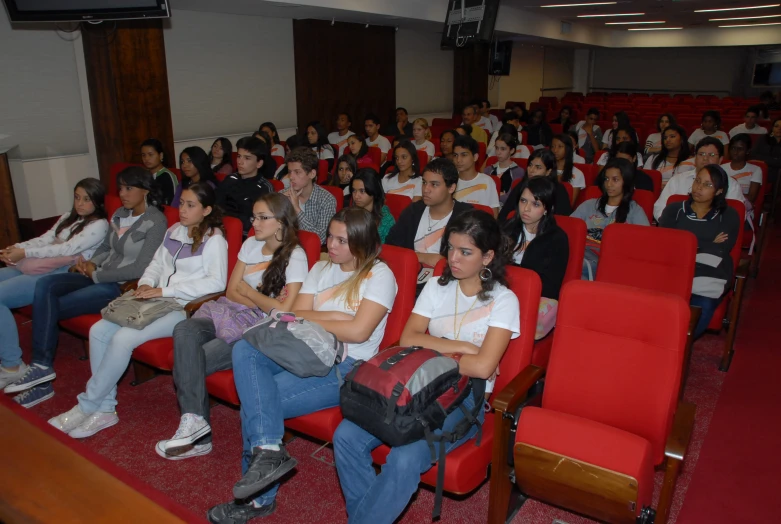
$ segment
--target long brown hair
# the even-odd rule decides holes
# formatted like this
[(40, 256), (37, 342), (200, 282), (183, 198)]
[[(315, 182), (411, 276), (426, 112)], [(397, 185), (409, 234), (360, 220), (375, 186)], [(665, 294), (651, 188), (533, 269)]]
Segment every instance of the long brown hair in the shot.
[[(105, 188), (99, 179), (92, 178), (86, 178), (79, 181), (74, 188), (74, 193), (79, 188), (83, 189), (93, 204), (95, 209), (91, 214), (83, 218), (83, 220), (70, 231), (69, 239), (79, 234), (89, 224), (94, 221), (107, 218), (104, 204), (105, 196)], [(60, 223), (55, 231), (56, 236), (65, 229), (70, 227), (81, 218), (78, 214), (74, 205), (68, 217)]]
[(203, 207), (212, 207), (211, 213), (207, 215), (193, 232), (193, 240), (192, 251), (195, 252), (200, 246), (204, 237), (208, 234), (213, 235), (216, 229), (220, 230), (224, 237), (225, 233), (223, 222), (223, 215), (221, 209), (216, 206), (216, 195), (214, 189), (207, 183), (196, 183), (189, 186), (186, 190), (192, 191)]
[(330, 222), (340, 222), (346, 224), (349, 250), (355, 258), (356, 272), (340, 285), (335, 297), (344, 296), (347, 307), (354, 311), (358, 309), (360, 302), (359, 296), (361, 283), (366, 279), (377, 261), (381, 247), (381, 243), (377, 226), (373, 217), (369, 212), (361, 208), (351, 207), (343, 209), (334, 215)]
[(260, 293), (270, 297), (277, 297), (282, 291), (286, 284), (286, 270), (293, 252), (300, 244), (297, 236), (299, 227), (296, 213), (289, 199), (280, 193), (267, 193), (256, 199), (255, 203), (261, 202), (265, 203), (278, 222), (282, 225), (281, 233), (282, 239), (280, 245), (275, 251), (268, 267), (264, 272), (262, 280), (257, 288)]

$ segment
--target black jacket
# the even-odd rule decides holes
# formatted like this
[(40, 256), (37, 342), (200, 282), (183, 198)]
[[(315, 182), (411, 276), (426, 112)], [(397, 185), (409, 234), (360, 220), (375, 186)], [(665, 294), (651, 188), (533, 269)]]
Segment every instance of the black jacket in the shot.
[[(561, 287), (567, 269), (569, 253), (569, 244), (566, 232), (557, 225), (542, 234), (534, 238), (528, 245), (521, 261), (520, 267), (531, 270), (539, 275), (542, 283), (542, 297), (558, 300)], [(512, 240), (515, 245), (522, 226), (519, 219), (514, 219), (508, 225), (507, 233), (513, 236)]]
[(269, 182), (259, 174), (255, 177), (244, 179), (237, 173), (233, 173), (225, 178), (218, 186), (216, 194), (216, 203), (226, 215), (238, 218), (243, 222), (243, 229), (246, 233), (251, 227), (249, 219), (252, 215), (252, 211), (255, 200), (265, 194), (274, 192), (273, 188)]
[[(528, 175), (522, 182), (518, 184), (510, 191), (498, 216), (498, 221), (501, 224), (507, 221), (507, 215), (513, 211), (517, 211), (517, 207), (522, 193), (529, 179)], [(572, 213), (572, 209), (568, 193), (562, 184), (556, 183), (557, 189), (554, 215), (568, 216)]]
[[(426, 207), (424, 202), (421, 200), (410, 204), (401, 214), (399, 219), (391, 229), (386, 238), (385, 243), (389, 245), (406, 248), (414, 250), (414, 242), (419, 223), (422, 217)], [(466, 211), (474, 208), (469, 204), (455, 201), (451, 219)]]
[(776, 181), (778, 174), (781, 169), (781, 143), (770, 136), (763, 135), (754, 138), (754, 145), (751, 152), (751, 159), (763, 161), (768, 165), (768, 182), (772, 184)]

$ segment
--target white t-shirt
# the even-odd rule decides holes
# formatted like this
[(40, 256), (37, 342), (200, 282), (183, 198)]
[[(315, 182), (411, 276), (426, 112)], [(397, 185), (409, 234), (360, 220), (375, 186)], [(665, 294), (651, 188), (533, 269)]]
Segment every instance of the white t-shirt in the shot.
[(488, 117), (491, 123), (492, 127), (493, 130), (497, 131), (501, 127), (501, 123), (496, 115), (490, 113), (489, 117)]
[(435, 148), (434, 144), (427, 140), (425, 140), (422, 144), (418, 144), (415, 142), (413, 142), (417, 150), (425, 150), (428, 155), (429, 159), (432, 159), (435, 155)]
[(518, 145), (516, 149), (516, 153), (514, 154), (512, 158), (529, 159), (531, 154), (531, 151), (529, 147), (525, 145)]
[(695, 145), (701, 140), (706, 137), (711, 137), (715, 138), (719, 140), (725, 145), (729, 145), (729, 137), (726, 132), (719, 130), (714, 133), (710, 135), (706, 134), (702, 128), (698, 128), (689, 136), (688, 140), (689, 144)]
[(440, 254), (441, 243), (445, 227), (452, 215), (452, 211), (446, 216), (439, 220), (432, 220), (430, 216), (430, 210), (427, 205), (419, 222), (416, 232), (414, 243), (414, 251), (419, 253)]
[(395, 194), (407, 196), (411, 198), (422, 197), (422, 177), (418, 176), (410, 179), (403, 183), (399, 182), (399, 175), (394, 175), (392, 176), (388, 175), (382, 178), (382, 187), (386, 194)]
[[(572, 173), (572, 177), (569, 182), (572, 186), (574, 188), (584, 189), (586, 186), (585, 182), (585, 178), (582, 172), (579, 168), (573, 166)], [(561, 177), (564, 171), (557, 171), (557, 176)]]
[[(536, 238), (537, 234), (528, 232), (525, 225), (523, 225), (523, 231), (525, 238), (525, 245), (523, 250), (513, 250), (513, 260), (515, 263), (520, 265), (526, 250), (530, 242)], [(518, 245), (520, 242), (520, 234), (514, 249), (517, 249)]]
[(574, 151), (573, 153), (573, 163), (577, 163), (584, 164), (586, 163), (584, 158), (576, 153)]
[(323, 145), (319, 152), (317, 147), (313, 145), (312, 149), (317, 155), (319, 160), (328, 160), (334, 158), (334, 152), (330, 145)]
[[(695, 169), (694, 158), (690, 158), (683, 161), (676, 167), (672, 164), (668, 164), (666, 160), (662, 160), (656, 169), (661, 173), (663, 186), (676, 174)], [(644, 169), (654, 169), (653, 164), (655, 158), (659, 155), (652, 155), (645, 161)]]
[(661, 134), (659, 131), (648, 136), (645, 146), (645, 150), (653, 148), (659, 148), (661, 145)]
[(344, 135), (340, 135), (338, 131), (333, 132), (328, 135), (328, 140), (330, 144), (338, 150), (338, 156), (344, 154), (345, 147), (347, 147), (347, 141), (349, 137), (354, 135), (356, 133), (349, 131)]
[(479, 121), (474, 125), (476, 125), (486, 131), (486, 133), (490, 135), (493, 131), (493, 126), (489, 118), (485, 117), (486, 116), (481, 116)]
[(609, 146), (610, 144), (610, 140), (612, 136), (614, 130), (612, 128), (607, 130), (604, 134), (602, 139), (602, 143)]
[(497, 191), (497, 187), (495, 181), (489, 176), (479, 172), (474, 179), (467, 181), (459, 179), (454, 197), (459, 201), (471, 204), (478, 204), (485, 205), (491, 208), (496, 208), (500, 207)]
[(270, 155), (273, 156), (279, 156), (284, 158), (285, 156), (285, 149), (283, 145), (281, 144), (274, 144), (274, 145), (271, 149)]
[[(334, 264), (329, 261), (320, 261), (315, 264), (302, 285), (300, 294), (314, 294), (313, 311), (338, 311), (355, 316), (362, 300), (367, 299), (391, 310), (393, 306), (398, 288), (395, 277), (388, 266), (383, 262), (377, 262), (365, 280), (361, 283), (359, 291), (359, 302), (351, 307), (346, 302), (346, 297), (342, 294), (336, 297), (340, 285), (351, 277), (354, 272), (343, 272), (338, 264)], [(383, 338), (388, 316), (387, 312), (367, 341), (360, 343), (346, 343), (348, 356), (357, 360), (367, 360), (375, 355)]]
[(117, 232), (119, 240), (132, 225), (144, 215), (144, 212), (141, 215), (135, 216), (120, 217), (119, 222), (119, 228)]
[(391, 144), (388, 139), (381, 135), (378, 135), (376, 140), (372, 141), (368, 138), (366, 138), (366, 144), (370, 147), (379, 147), (383, 154), (387, 154), (391, 148)]
[[(246, 267), (243, 275), (243, 280), (253, 288), (257, 288), (262, 281), (263, 276), (274, 255), (265, 255), (262, 251), (266, 241), (258, 241), (251, 235), (243, 244), (238, 255), (238, 259), (244, 263)], [(298, 282), (303, 283), (308, 273), (308, 263), (305, 251), (299, 246), (294, 249), (289, 260), (285, 273), (286, 284)]]
[(767, 129), (758, 125), (751, 129), (750, 130), (746, 128), (745, 123), (736, 126), (729, 131), (729, 135), (731, 138), (737, 135), (742, 133), (751, 134), (756, 134), (760, 135), (767, 134)]
[(743, 169), (737, 170), (732, 169), (730, 163), (721, 164), (721, 166), (730, 177), (739, 183), (743, 194), (746, 195), (749, 193), (751, 183), (755, 182), (762, 185), (763, 179), (761, 167), (747, 162)]

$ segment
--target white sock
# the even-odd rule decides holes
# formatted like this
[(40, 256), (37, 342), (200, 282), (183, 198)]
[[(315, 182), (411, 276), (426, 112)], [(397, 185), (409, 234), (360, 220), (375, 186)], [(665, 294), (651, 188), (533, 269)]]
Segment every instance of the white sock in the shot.
[(257, 446), (261, 449), (277, 451), (280, 451), (280, 446), (278, 445), (260, 445), (262, 446)]
[(256, 500), (253, 500), (251, 504), (252, 504), (253, 507), (257, 509), (263, 507), (263, 506), (259, 504)]

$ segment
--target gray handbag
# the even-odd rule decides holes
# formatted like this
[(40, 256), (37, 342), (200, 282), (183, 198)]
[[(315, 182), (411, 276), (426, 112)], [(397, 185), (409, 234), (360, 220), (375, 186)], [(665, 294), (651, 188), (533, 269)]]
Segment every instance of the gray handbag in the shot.
[(174, 298), (137, 299), (133, 296), (135, 292), (131, 290), (111, 302), (101, 310), (102, 318), (123, 327), (127, 327), (139, 330), (143, 329), (158, 319), (173, 311), (181, 311), (183, 307)]

